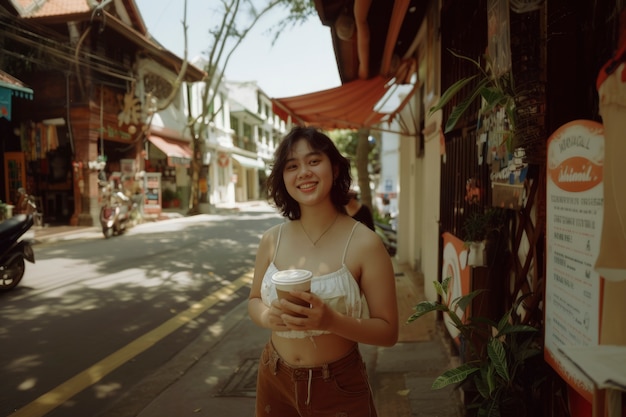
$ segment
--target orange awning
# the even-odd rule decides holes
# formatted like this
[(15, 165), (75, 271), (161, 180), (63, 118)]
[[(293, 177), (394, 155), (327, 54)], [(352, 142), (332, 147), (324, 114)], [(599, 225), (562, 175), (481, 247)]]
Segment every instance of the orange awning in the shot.
[(306, 125), (314, 125), (327, 130), (349, 128), (356, 129), (381, 123), (387, 114), (379, 112), (375, 107), (392, 86), (388, 79), (379, 76), (368, 80), (356, 80), (335, 88), (297, 96), (282, 98), (273, 98), (273, 112), (286, 121), (290, 115), (294, 123)]
[(188, 143), (174, 140), (153, 135), (149, 135), (148, 140), (163, 152), (168, 158), (170, 165), (186, 165), (190, 163), (192, 156), (191, 148), (189, 147)]
[[(326, 130), (370, 128), (377, 125), (378, 130), (386, 130), (379, 127), (384, 123), (390, 124), (408, 103), (418, 89), (420, 84), (413, 85), (397, 106), (390, 108), (388, 101), (398, 90), (397, 79), (378, 76), (368, 80), (355, 80), (335, 88), (293, 97), (272, 99), (274, 113), (286, 122), (290, 116), (293, 123), (304, 125), (314, 125)], [(400, 134), (413, 136), (409, 129), (401, 127)]]

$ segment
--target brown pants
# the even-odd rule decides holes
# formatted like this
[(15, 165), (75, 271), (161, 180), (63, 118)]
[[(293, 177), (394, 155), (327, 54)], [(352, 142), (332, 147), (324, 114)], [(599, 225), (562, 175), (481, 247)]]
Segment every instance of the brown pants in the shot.
[(256, 417), (377, 417), (364, 363), (357, 346), (343, 358), (331, 363), (315, 367), (291, 367), (281, 358), (269, 341), (261, 355), (257, 380)]

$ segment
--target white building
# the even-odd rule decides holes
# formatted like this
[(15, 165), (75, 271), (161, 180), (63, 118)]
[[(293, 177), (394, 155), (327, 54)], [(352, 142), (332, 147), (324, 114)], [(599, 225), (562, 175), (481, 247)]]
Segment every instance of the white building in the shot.
[[(151, 118), (146, 149), (146, 170), (161, 173), (161, 187), (164, 208), (188, 209), (191, 189), (190, 166), (193, 149), (193, 140), (189, 125), (191, 118), (200, 116), (204, 111), (203, 99), (209, 101), (207, 116), (196, 120), (196, 133), (201, 136), (200, 143), (202, 158), (199, 186), (200, 211), (205, 212), (211, 211), (211, 206), (265, 198), (263, 189), (269, 163), (273, 158), (274, 149), (285, 131), (285, 124), (273, 114), (270, 98), (253, 82), (230, 82), (224, 78), (216, 90), (212, 88), (208, 90), (204, 82), (183, 85), (166, 108), (155, 112)], [(172, 85), (176, 77), (174, 73), (167, 73), (147, 61), (142, 63), (141, 72), (148, 75), (147, 79), (163, 78)], [(206, 60), (200, 57), (193, 60), (192, 64), (199, 68), (206, 68)], [(147, 85), (141, 87), (148, 93), (155, 86)], [(154, 108), (158, 108), (162, 103), (155, 101)], [(177, 202), (174, 206), (170, 201), (174, 197)], [(161, 82), (161, 86), (168, 84)]]

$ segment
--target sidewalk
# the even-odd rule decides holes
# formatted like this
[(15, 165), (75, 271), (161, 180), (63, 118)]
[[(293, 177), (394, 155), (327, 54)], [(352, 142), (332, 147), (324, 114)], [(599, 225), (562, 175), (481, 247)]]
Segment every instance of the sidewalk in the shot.
[[(258, 357), (268, 338), (268, 332), (253, 324), (247, 314), (247, 306), (245, 301), (213, 326), (208, 328), (193, 342), (150, 376), (128, 391), (111, 407), (96, 417), (170, 417), (174, 416), (241, 417), (254, 415), (254, 400)], [(411, 270), (409, 266), (394, 262), (399, 308), (400, 330), (399, 341), (394, 347), (386, 348), (362, 345), (361, 352), (366, 362), (377, 406), (379, 417), (459, 417), (463, 415), (458, 393), (452, 387), (433, 391), (430, 386), (436, 377), (455, 364), (457, 358), (451, 355), (449, 342), (434, 314), (405, 325), (406, 320), (413, 312), (412, 307), (424, 298), (423, 277)], [(101, 233), (98, 227), (83, 227), (61, 226), (35, 230), (35, 239), (50, 241), (70, 234)], [(222, 210), (234, 210), (259, 209), (252, 203), (249, 207), (222, 208)]]
[[(255, 326), (248, 317), (246, 301), (177, 355), (168, 363), (125, 395), (111, 408), (97, 417), (169, 417), (176, 416), (237, 417), (254, 416), (254, 398), (258, 357), (268, 338), (268, 332)], [(431, 384), (438, 375), (450, 367), (455, 358), (451, 357), (443, 335), (434, 320), (424, 318), (407, 325), (403, 323), (411, 313), (415, 300), (421, 300), (419, 282), (406, 266), (395, 264), (396, 270), (401, 323), (400, 340), (394, 347), (384, 348), (362, 345), (361, 350), (367, 365), (378, 411), (379, 417), (459, 417), (463, 416), (458, 393), (451, 387), (440, 390), (431, 390)]]

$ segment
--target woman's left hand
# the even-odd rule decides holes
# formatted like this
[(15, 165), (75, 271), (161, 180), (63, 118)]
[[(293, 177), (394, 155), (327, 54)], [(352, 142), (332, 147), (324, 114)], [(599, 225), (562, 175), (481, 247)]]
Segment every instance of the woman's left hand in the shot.
[(285, 299), (281, 300), (281, 305), (284, 311), (287, 310), (300, 315), (296, 316), (286, 313), (281, 316), (285, 325), (291, 330), (327, 330), (332, 320), (333, 310), (328, 308), (326, 304), (316, 295), (310, 292), (298, 291), (291, 291), (290, 294), (299, 298), (309, 304), (309, 307), (299, 305), (291, 302)]

